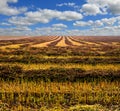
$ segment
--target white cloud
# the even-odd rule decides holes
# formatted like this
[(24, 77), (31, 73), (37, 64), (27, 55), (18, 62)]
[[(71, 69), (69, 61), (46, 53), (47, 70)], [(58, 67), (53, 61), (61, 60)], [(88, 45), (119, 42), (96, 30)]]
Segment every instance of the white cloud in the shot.
[(85, 0), (88, 2), (86, 3), (96, 4), (102, 6), (106, 6), (108, 1), (111, 1), (109, 0)]
[(99, 28), (84, 30), (77, 30), (79, 29), (73, 30), (68, 30), (66, 34), (71, 35), (77, 35), (80, 36), (80, 35), (84, 36), (82, 35), (87, 36), (119, 36), (120, 35), (120, 31), (118, 30), (120, 30), (120, 26), (116, 26), (112, 27), (109, 27)]
[(45, 23), (49, 22), (50, 20), (54, 18), (62, 20), (70, 21), (75, 20), (82, 19), (82, 15), (81, 14), (74, 11), (62, 11), (64, 12), (55, 10), (48, 9), (44, 9), (42, 10), (41, 8), (40, 10), (33, 12), (29, 12), (25, 13), (26, 17), (29, 17), (37, 20), (38, 18), (38, 21)]
[[(87, 3), (82, 5), (81, 10), (81, 12), (73, 11), (61, 11), (49, 9), (38, 9), (35, 11), (30, 11), (26, 12), (27, 8), (25, 7), (16, 8), (18, 7), (11, 7), (13, 6), (7, 3), (16, 3), (19, 1), (17, 0), (2, 0), (0, 4), (0, 14), (9, 15), (17, 15), (17, 16), (13, 16), (8, 19), (8, 21), (5, 20), (0, 23), (1, 26), (8, 26), (12, 28), (0, 28), (0, 34), (3, 35), (28, 35), (26, 34), (33, 35), (119, 35), (120, 33), (120, 16), (117, 16), (109, 18), (104, 18), (97, 20), (93, 21), (93, 20), (84, 21), (80, 20), (84, 17), (83, 16), (82, 14), (87, 15), (94, 15), (94, 16), (98, 14), (112, 14), (119, 15), (120, 13), (120, 0), (87, 0)], [(51, 22), (49, 21), (56, 20), (56, 24), (54, 24), (48, 27), (36, 28), (32, 29), (26, 26), (31, 26), (36, 24), (43, 23), (45, 24)], [(70, 30), (68, 26), (62, 23), (62, 21), (73, 21), (69, 23), (72, 23), (74, 20), (75, 22), (73, 23), (74, 29), (76, 25), (77, 26), (84, 27), (83, 29), (79, 30), (79, 28)], [(70, 2), (68, 3), (58, 4), (56, 5), (60, 7), (64, 6), (73, 7), (74, 9), (78, 7), (80, 11), (80, 6), (79, 6), (74, 3)], [(17, 14), (23, 13), (24, 12), (25, 12), (24, 15), (20, 15), (18, 16)], [(11, 27), (14, 25), (16, 27)]]
[(76, 4), (72, 2), (67, 2), (69, 3), (63, 3), (55, 5), (60, 7), (64, 6), (68, 6), (72, 7), (76, 5)]
[(26, 26), (22, 27), (24, 26), (21, 27), (20, 25), (19, 27), (15, 27), (14, 30), (19, 31), (30, 31), (32, 30), (28, 27)]
[(31, 34), (33, 35), (37, 35), (35, 34), (40, 35), (60, 35), (61, 34), (62, 36), (63, 31), (64, 33), (63, 28), (55, 27), (51, 26), (53, 27), (48, 27), (36, 28), (36, 30), (33, 30), (35, 31)]
[(67, 27), (67, 25), (59, 23), (60, 24), (54, 24), (50, 27), (40, 27), (42, 28), (39, 27), (34, 30), (32, 34), (31, 32), (32, 35), (37, 35), (35, 34), (40, 35), (62, 35), (66, 29)]
[(15, 7), (11, 7), (7, 4), (10, 3), (16, 3), (19, 1), (17, 0), (1, 0), (0, 5), (0, 14), (11, 16), (9, 15), (16, 15), (24, 12), (28, 10), (27, 9), (26, 7), (17, 8)]
[(71, 2), (67, 2), (69, 3), (63, 3), (55, 5), (58, 7), (64, 7), (62, 6), (70, 7), (77, 11), (78, 13), (80, 9), (80, 5), (76, 5), (78, 4)]
[(13, 36), (26, 35), (31, 32), (31, 29), (27, 27), (25, 27), (21, 26), (23, 27), (18, 27), (4, 28), (0, 28), (0, 35), (4, 35), (9, 36), (7, 35)]
[(81, 11), (86, 15), (94, 15), (102, 13), (101, 12), (98, 6), (94, 4), (84, 4), (82, 7)]
[(105, 18), (101, 20), (105, 25), (109, 26), (110, 24), (110, 26), (114, 25), (114, 24), (117, 20), (118, 19), (114, 17), (112, 18), (108, 18), (110, 19)]
[(30, 19), (26, 17), (21, 17), (13, 16), (15, 17), (11, 17), (8, 21), (10, 23), (14, 25), (21, 25), (26, 26), (31, 25), (35, 24), (33, 23), (35, 22)]
[(120, 25), (120, 21), (118, 21), (118, 25)]
[(100, 27), (104, 25), (102, 21), (100, 20), (96, 20), (94, 23), (94, 27)]
[(8, 26), (12, 25), (6, 22), (2, 22), (1, 24), (0, 22), (0, 25), (4, 26)]
[(34, 30), (29, 29), (31, 28), (25, 27), (19, 27), (11, 28), (3, 29), (5, 28), (0, 28), (0, 34), (3, 35), (28, 35), (32, 36), (43, 35), (80, 35), (78, 36), (82, 35), (86, 35), (91, 36), (95, 35), (100, 36), (108, 36), (113, 35), (111, 36), (116, 36), (120, 35), (120, 26), (107, 26), (103, 28), (97, 28), (85, 30), (74, 29), (70, 30), (66, 29), (62, 30), (63, 29), (59, 30), (58, 28), (54, 27), (49, 27), (37, 28)]
[(82, 19), (83, 16), (81, 14), (74, 11), (62, 11), (64, 12), (60, 11), (47, 9), (41, 9), (39, 10), (34, 12), (30, 11), (32, 12), (26, 12), (24, 17), (21, 17), (17, 16), (19, 17), (15, 16), (17, 17), (12, 17), (9, 19), (9, 23), (11, 23), (15, 25), (33, 25), (37, 23), (47, 23), (51, 21), (53, 19), (63, 20), (68, 21), (78, 20)]
[(64, 33), (66, 35), (76, 35), (80, 36), (81, 35), (92, 36), (96, 35), (94, 36), (119, 36), (120, 35), (120, 31), (118, 30), (120, 30), (120, 26), (116, 26), (112, 27), (109, 27), (99, 28), (84, 30), (80, 30), (76, 29), (70, 30), (65, 30)]
[(82, 27), (89, 26), (93, 25), (93, 21), (89, 20), (91, 21), (84, 22), (86, 21), (77, 21), (74, 23), (72, 24), (75, 26), (81, 26)]
[(74, 23), (73, 24), (74, 26), (78, 26), (83, 27), (88, 26), (92, 28), (96, 28), (97, 26), (97, 28), (101, 27), (105, 27), (116, 26), (114, 25), (118, 26), (119, 25), (120, 17), (120, 16), (116, 16), (118, 17), (106, 18), (104, 18), (99, 20), (91, 21), (93, 20), (85, 21), (77, 21)]
[(120, 0), (87, 0), (87, 3), (83, 5), (81, 10), (82, 10), (88, 15), (92, 15), (92, 12), (94, 12), (93, 15), (101, 13), (99, 14), (105, 14), (109, 13), (113, 14), (118, 15), (120, 14)]
[[(28, 20), (27, 18), (26, 22), (25, 19), (24, 17), (22, 23), (18, 20), (17, 20), (20, 24), (23, 24), (19, 26), (19, 25), (15, 28), (10, 28), (9, 30), (9, 28), (0, 30), (1, 35), (9, 35), (7, 34), (12, 35), (28, 35), (28, 34), (33, 36), (36, 35), (91, 35), (89, 36), (96, 35), (108, 36), (111, 35), (120, 35), (120, 22), (119, 24), (120, 20), (120, 16), (109, 18), (104, 18), (100, 20), (91, 21), (93, 20), (85, 21), (77, 21), (74, 23), (72, 24), (75, 26), (86, 27), (90, 27), (86, 29), (79, 30), (79, 28), (70, 30), (71, 29), (68, 29), (66, 25), (62, 23), (58, 23), (54, 24), (49, 27), (44, 27), (33, 29), (35, 30), (28, 28), (30, 27), (26, 27), (26, 24), (23, 22), (25, 22), (29, 25), (29, 23), (31, 24), (36, 23), (32, 20), (34, 20), (31, 14), (31, 19)], [(34, 17), (36, 18), (35, 14)]]
[(74, 26), (78, 26), (83, 27), (88, 26), (91, 28), (87, 29), (83, 29), (79, 32), (81, 32), (81, 34), (86, 35), (96, 35), (100, 36), (98, 35), (103, 36), (108, 36), (110, 35), (115, 36), (113, 35), (118, 36), (120, 35), (120, 30), (119, 32), (120, 28), (120, 16), (116, 16), (118, 17), (104, 18), (100, 20), (90, 21), (92, 22), (86, 21), (77, 21), (74, 23), (73, 24)]
[(111, 12), (113, 14), (119, 15), (120, 13), (120, 0), (114, 0), (110, 2), (108, 8)]
[(119, 32), (120, 28), (119, 26), (109, 26), (111, 27), (107, 26), (103, 28), (97, 28), (91, 31), (91, 34), (94, 35), (108, 36), (110, 35), (113, 36), (119, 36), (120, 34), (120, 30)]
[(67, 28), (67, 25), (60, 23), (58, 24), (54, 24), (51, 26), (58, 28)]
[(61, 20), (71, 21), (75, 20), (79, 20), (83, 18), (82, 14), (78, 13), (74, 11), (65, 11), (60, 14), (62, 15), (57, 18)]

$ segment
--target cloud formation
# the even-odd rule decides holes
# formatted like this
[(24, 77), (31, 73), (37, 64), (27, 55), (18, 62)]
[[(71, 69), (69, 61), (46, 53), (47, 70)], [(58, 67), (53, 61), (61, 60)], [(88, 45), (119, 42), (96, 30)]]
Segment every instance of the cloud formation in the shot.
[(72, 7), (76, 5), (76, 4), (72, 2), (67, 2), (69, 3), (63, 3), (55, 5), (60, 7), (64, 6), (68, 6)]
[(87, 3), (83, 5), (81, 11), (85, 13), (86, 15), (90, 15), (103, 14), (109, 14), (107, 13), (118, 15), (120, 14), (120, 0), (87, 0)]
[(74, 11), (61, 11), (46, 9), (39, 9), (39, 10), (34, 12), (30, 11), (31, 12), (26, 12), (24, 17), (15, 16), (10, 18), (8, 21), (9, 21), (9, 23), (16, 25), (33, 25), (39, 23), (47, 23), (51, 21), (52, 19), (56, 19), (60, 20), (69, 21), (78, 20), (82, 19), (83, 16), (81, 14)]
[(59, 24), (55, 24), (51, 25), (54, 27), (61, 28), (67, 28), (67, 25), (60, 23)]
[(81, 12), (83, 12), (83, 14), (88, 15), (92, 15), (101, 14), (101, 12), (99, 8), (96, 4), (84, 4), (82, 7)]
[(17, 7), (11, 7), (7, 4), (10, 3), (16, 3), (19, 1), (17, 0), (1, 0), (0, 5), (0, 14), (7, 15), (8, 16), (12, 15), (16, 15), (24, 12), (28, 10), (27, 9), (26, 7), (15, 8)]
[[(85, 0), (85, 2), (81, 4), (77, 3), (78, 2), (72, 3), (74, 2), (62, 3), (58, 4), (57, 2), (54, 7), (55, 8), (48, 9), (47, 7), (41, 9), (35, 6), (33, 7), (35, 8), (29, 8), (28, 5), (21, 7), (21, 5), (12, 5), (20, 2), (20, 0), (1, 0), (0, 7), (0, 15), (4, 18), (0, 18), (0, 34), (3, 35), (119, 35), (120, 33), (120, 0)], [(36, 4), (31, 4), (34, 5)]]
[(77, 21), (74, 23), (72, 24), (75, 26), (85, 27), (86, 26), (96, 27), (105, 26), (114, 26), (114, 25), (118, 26), (120, 21), (120, 16), (116, 16), (118, 17), (104, 18), (99, 20), (91, 21), (93, 20), (85, 21)]

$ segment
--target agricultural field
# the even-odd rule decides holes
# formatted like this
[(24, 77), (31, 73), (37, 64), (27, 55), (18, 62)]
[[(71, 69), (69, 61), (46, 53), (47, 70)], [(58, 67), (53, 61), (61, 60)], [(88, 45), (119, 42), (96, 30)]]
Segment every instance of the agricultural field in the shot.
[(84, 37), (78, 36), (42, 36), (38, 37), (24, 37), (20, 39), (12, 39), (8, 40), (1, 37), (0, 42), (0, 111), (120, 111), (120, 37), (101, 37), (97, 36), (92, 37), (88, 36)]

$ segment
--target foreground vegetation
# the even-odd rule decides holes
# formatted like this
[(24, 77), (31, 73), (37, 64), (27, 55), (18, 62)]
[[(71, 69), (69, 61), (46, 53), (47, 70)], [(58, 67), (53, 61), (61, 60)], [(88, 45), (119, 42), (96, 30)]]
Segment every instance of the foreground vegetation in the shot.
[[(66, 38), (55, 41), (53, 38), (46, 37), (44, 38), (26, 39), (16, 40), (0, 41), (0, 47), (1, 45), (0, 52), (0, 111), (119, 111), (120, 103), (120, 44), (120, 40), (116, 39), (112, 40), (107, 38), (107, 42), (102, 40), (95, 39), (85, 39), (76, 37), (70, 40)], [(48, 43), (51, 39), (52, 43), (48, 45), (50, 47), (31, 47), (31, 44), (38, 44), (42, 43), (46, 41)], [(64, 42), (65, 47), (61, 47), (62, 43), (58, 48), (57, 44)], [(72, 40), (74, 44), (78, 44), (76, 46), (72, 46)], [(84, 45), (78, 47), (79, 43)], [(98, 43), (100, 45), (94, 45)]]

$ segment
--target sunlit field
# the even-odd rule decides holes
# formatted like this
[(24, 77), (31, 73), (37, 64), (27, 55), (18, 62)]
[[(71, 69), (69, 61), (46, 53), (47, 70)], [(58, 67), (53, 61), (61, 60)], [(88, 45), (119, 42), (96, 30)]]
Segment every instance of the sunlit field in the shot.
[(9, 40), (0, 40), (0, 111), (120, 111), (120, 37), (93, 37), (85, 36), (87, 37), (71, 36), (43, 36), (39, 37), (32, 37), (19, 39)]

